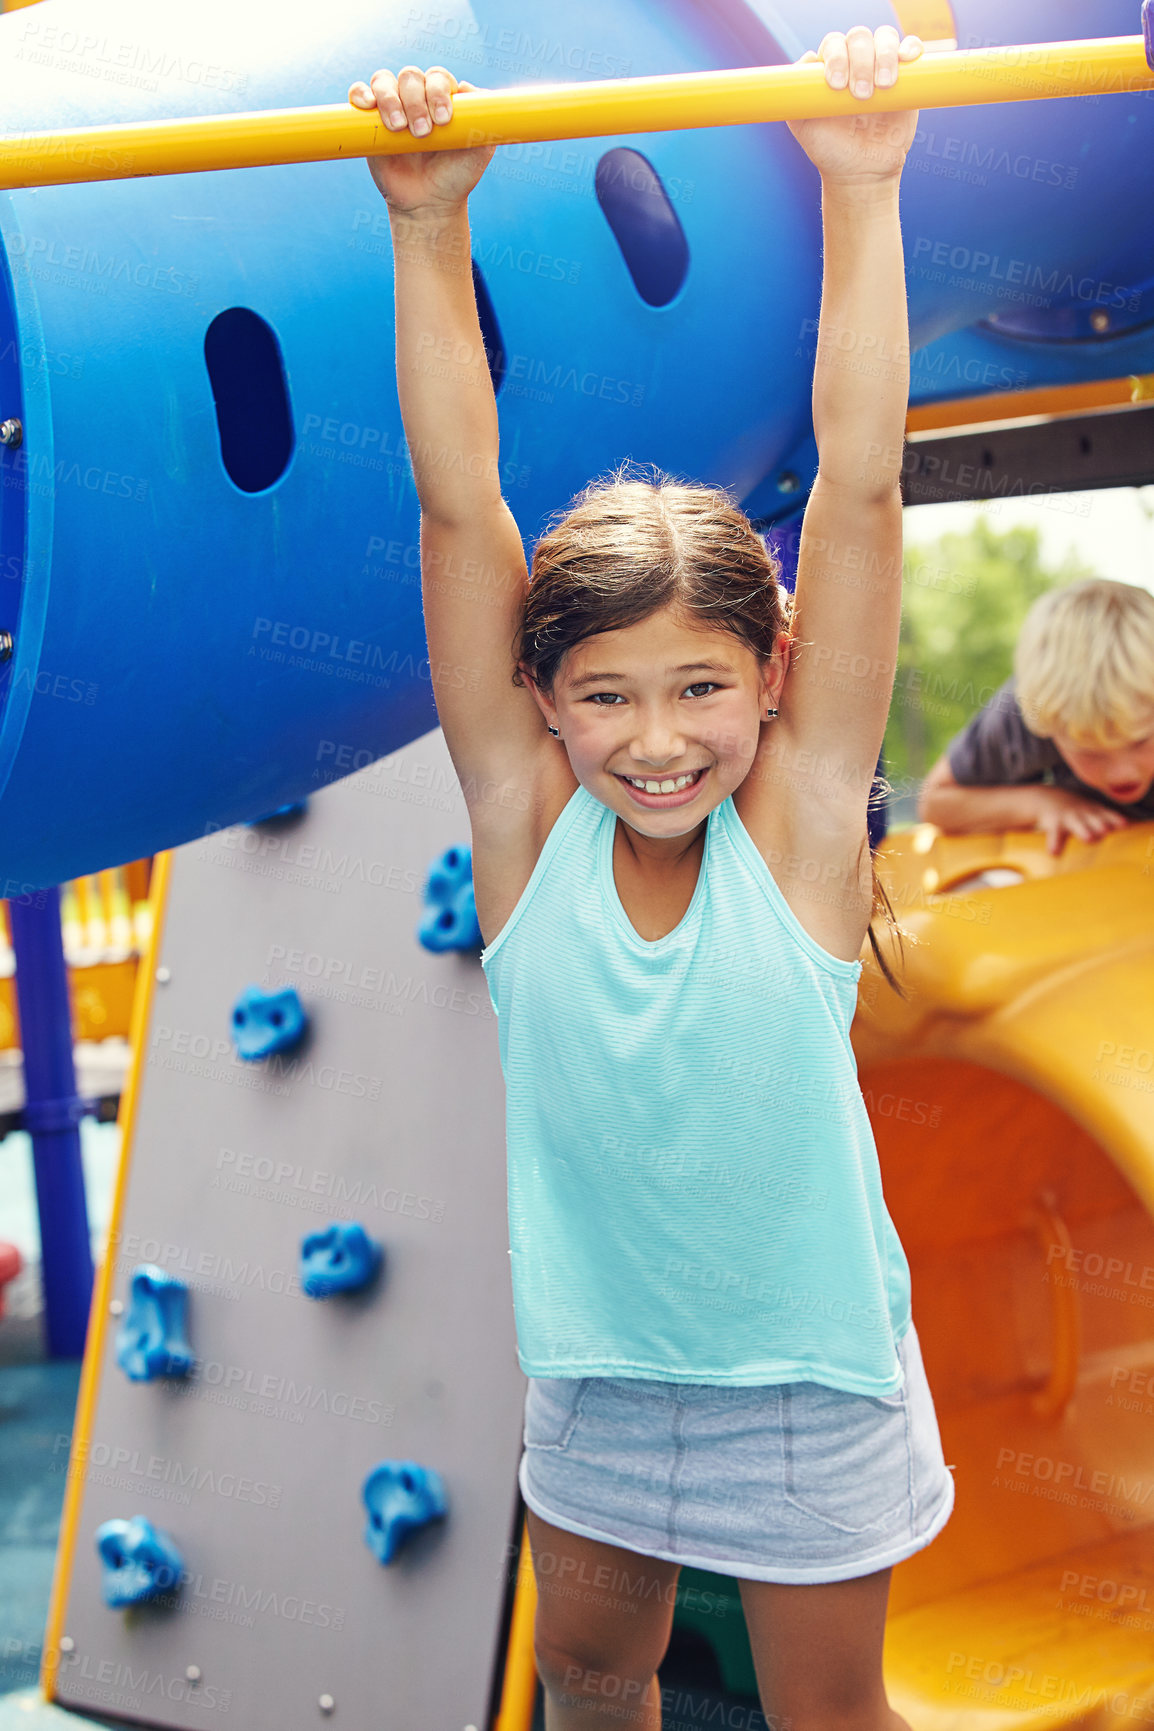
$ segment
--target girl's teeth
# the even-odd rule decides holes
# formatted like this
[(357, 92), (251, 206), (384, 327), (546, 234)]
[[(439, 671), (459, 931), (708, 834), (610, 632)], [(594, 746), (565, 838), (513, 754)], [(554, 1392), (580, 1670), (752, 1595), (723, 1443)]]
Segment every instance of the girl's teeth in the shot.
[(682, 790), (695, 779), (697, 772), (692, 772), (675, 779), (668, 779), (660, 781), (642, 781), (629, 777), (625, 778), (633, 785), (652, 794), (669, 793)]

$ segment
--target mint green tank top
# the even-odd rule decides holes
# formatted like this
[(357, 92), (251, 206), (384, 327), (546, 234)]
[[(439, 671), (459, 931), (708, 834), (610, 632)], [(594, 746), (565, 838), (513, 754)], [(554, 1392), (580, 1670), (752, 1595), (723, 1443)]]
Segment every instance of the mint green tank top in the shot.
[(656, 942), (641, 939), (623, 910), (612, 873), (616, 813), (579, 786), (555, 822), (517, 906), (481, 958), (495, 1012), (507, 1099), (508, 1200), (513, 1292), (520, 1364), (531, 1377), (599, 1376), (746, 1386), (806, 1379), (866, 1396), (894, 1393), (904, 1380), (895, 1346), (911, 1322), (909, 1267), (883, 1198), (878, 1160), (849, 1038), (861, 965), (831, 956), (801, 927), (728, 797), (709, 814), (698, 883), (682, 922)]

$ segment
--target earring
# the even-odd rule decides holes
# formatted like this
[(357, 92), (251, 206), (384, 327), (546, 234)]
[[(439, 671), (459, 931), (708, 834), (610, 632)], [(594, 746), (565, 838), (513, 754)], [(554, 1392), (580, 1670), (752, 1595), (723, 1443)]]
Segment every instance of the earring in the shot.
[(773, 707), (767, 709), (766, 716), (767, 719), (775, 719), (778, 715), (778, 709)]
[(559, 738), (559, 729), (550, 725), (549, 724), (548, 730), (552, 735)]

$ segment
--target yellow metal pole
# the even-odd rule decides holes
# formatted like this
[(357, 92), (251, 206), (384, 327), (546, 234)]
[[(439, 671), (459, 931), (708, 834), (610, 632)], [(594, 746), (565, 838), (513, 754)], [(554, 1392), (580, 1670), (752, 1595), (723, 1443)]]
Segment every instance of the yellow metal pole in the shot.
[(508, 1640), (504, 1680), (500, 1705), (493, 1731), (529, 1731), (533, 1720), (538, 1689), (538, 1676), (534, 1651), (534, 1631), (537, 1597), (528, 1530), (524, 1524), (513, 1608)]
[(0, 187), (13, 188), (465, 147), (481, 143), (537, 142), (859, 113), (943, 108), (1014, 101), (1154, 90), (1154, 73), (1147, 65), (1141, 36), (933, 53), (902, 69), (896, 86), (863, 102), (827, 86), (821, 65), (787, 65), (543, 86), (526, 86), (463, 93), (455, 99), (453, 120), (424, 139), (385, 131), (376, 115), (341, 104), (33, 133), (0, 137)]
[(150, 1019), (164, 916), (167, 906), (173, 855), (169, 852), (156, 855), (150, 901), (153, 909), (152, 938), (136, 979), (130, 1033), (132, 1062), (120, 1109), (121, 1154), (115, 1183), (106, 1248), (95, 1277), (86, 1345), (80, 1378), (50, 1603), (43, 1643), (40, 1683), (49, 1701), (56, 1697), (65, 1623), (80, 1532), (80, 1518), (88, 1469), (88, 1453), (99, 1394), (99, 1381), (104, 1360), (104, 1342), (111, 1325), (109, 1307), (115, 1285), (136, 1119), (145, 1060), (144, 1045)]

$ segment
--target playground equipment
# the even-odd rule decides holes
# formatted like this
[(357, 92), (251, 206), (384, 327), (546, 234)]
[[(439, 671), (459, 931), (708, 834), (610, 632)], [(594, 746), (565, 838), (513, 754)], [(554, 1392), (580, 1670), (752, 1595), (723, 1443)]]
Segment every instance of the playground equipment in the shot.
[(410, 1461), (385, 1461), (376, 1466), (366, 1479), (362, 1494), (369, 1517), (365, 1541), (382, 1564), (391, 1563), (406, 1539), (434, 1521), (444, 1519), (448, 1512), (448, 1502), (441, 1478), (435, 1471)]
[(159, 1377), (186, 1377), (193, 1368), (194, 1356), (187, 1340), (187, 1284), (154, 1264), (142, 1264), (133, 1271), (129, 1282), (130, 1300), (116, 1341), (116, 1361), (132, 1381), (151, 1381)]
[[(420, 613), (416, 505), (391, 374), (388, 216), (360, 160), (12, 190), (0, 198), (4, 285), (0, 300), (0, 570), (0, 631), (12, 640), (0, 678), (0, 882), (13, 895), (264, 814), (399, 747), (436, 723)], [(559, 503), (626, 453), (731, 486), (757, 521), (789, 529), (801, 512), (816, 465), (808, 412), (819, 286), (816, 178), (784, 126), (716, 125), (698, 130), (618, 133), (591, 144), (515, 144), (501, 152), (471, 201), (478, 299), (502, 417), (502, 486), (530, 540)], [(1137, 59), (1133, 0), (1003, 6), (980, 0), (957, 8), (958, 40), (1031, 42), (1022, 64), (1045, 97), (1070, 73), (1058, 45), (1083, 32), (1124, 37), (1120, 90), (1098, 97), (988, 103), (977, 75), (961, 81), (974, 106), (924, 111), (903, 182), (915, 406), (952, 396), (1154, 373), (1154, 231), (1141, 221), (1154, 117)], [(516, 87), (562, 70), (596, 100), (597, 72), (711, 77), (752, 62), (800, 88), (819, 75), (787, 66), (812, 42), (817, 18), (800, 0), (679, 9), (633, 0), (545, 35), (531, 0), (448, 5), (418, 20), (370, 0), (285, 1), (273, 36), (250, 10), (211, 0), (182, 15), (119, 1), (47, 0), (0, 19), (0, 99), (12, 133), (209, 117), (313, 103), (343, 105), (350, 77), (418, 57), (450, 63), (476, 83)], [(639, 275), (640, 235), (680, 233), (667, 274)], [(821, 27), (848, 27), (862, 9), (830, 0)], [(1019, 51), (1007, 47), (989, 74), (1005, 95)], [(894, 22), (895, 12), (875, 0), (865, 22)], [(918, 73), (948, 82), (948, 54)], [(116, 799), (105, 794), (107, 764), (119, 765)], [(342, 126), (374, 126), (342, 107)]]
[(101, 1524), (96, 1533), (96, 1549), (102, 1565), (102, 1590), (105, 1604), (114, 1609), (136, 1606), (170, 1593), (178, 1587), (185, 1567), (181, 1553), (169, 1535), (157, 1529), (143, 1516), (128, 1520), (112, 1519)]
[(324, 1298), (339, 1292), (357, 1291), (376, 1280), (383, 1263), (383, 1247), (371, 1238), (359, 1222), (337, 1222), (316, 1233), (308, 1234), (301, 1243), (300, 1274), (302, 1292), (312, 1298)]
[(256, 985), (244, 990), (233, 1006), (230, 1019), (230, 1029), (238, 1057), (253, 1062), (259, 1062), (276, 1053), (291, 1050), (301, 1042), (307, 1029), (307, 1017), (296, 991), (290, 987), (269, 992)]
[[(358, 161), (15, 191), (0, 201), (7, 304), (0, 309), (0, 568), (20, 581), (0, 581), (0, 828), (7, 893), (31, 909), (42, 883), (198, 836), (176, 866), (164, 950), (152, 957), (149, 1062), (138, 1074), (139, 1147), (122, 1184), (84, 1372), (45, 1678), (56, 1697), (178, 1725), (199, 1723), (219, 1688), (254, 1731), (318, 1712), (380, 1723), (379, 1670), (387, 1664), (396, 1724), (528, 1722), (531, 1591), (521, 1580), (503, 1653), (520, 1407), (507, 1294), (495, 1041), (468, 956), (419, 951), (415, 899), (430, 855), (460, 849), (461, 795), (439, 744), (389, 757), (434, 720), (417, 585), (416, 510), (390, 375), (387, 218)], [(935, 1014), (863, 1003), (863, 1069), (894, 1215), (915, 1263), (915, 1301), (950, 1454), (971, 1470), (1091, 1499), (1068, 1516), (997, 1486), (980, 1519), (896, 1573), (890, 1691), (914, 1722), (950, 1731), (978, 1697), (991, 1727), (1025, 1711), (1003, 1685), (1031, 1642), (1045, 1724), (1078, 1723), (1082, 1681), (1144, 1707), (1150, 1669), (1131, 1624), (1075, 1625), (1049, 1602), (1103, 1579), (1138, 1593), (1150, 1562), (1134, 1478), (1132, 1418), (1150, 1342), (1106, 1316), (1097, 1361), (1080, 1348), (1073, 1261), (1098, 1256), (1125, 1292), (1146, 1270), (1145, 1102), (1129, 1083), (1132, 1133), (1065, 1094), (1029, 1045), (1088, 1037), (1069, 994), (1050, 1022), (1031, 1020), (1055, 971), (1074, 983), (1075, 953), (1044, 948), (1007, 968), (1037, 884), (990, 887), (931, 901), (901, 901), (947, 959), (923, 978)], [(814, 470), (807, 405), (817, 304), (816, 183), (782, 128), (616, 135), (595, 152), (512, 145), (474, 198), (475, 284), (503, 421), (503, 484), (526, 530), (623, 450), (730, 485), (763, 525), (795, 524)], [(904, 186), (916, 406), (962, 394), (1060, 386), (1153, 371), (1154, 238), (1141, 210), (1154, 123), (1131, 37), (1117, 87), (1100, 101), (998, 102), (923, 115)], [(364, 0), (280, 9), (278, 39), (217, 0), (176, 21), (120, 3), (100, 8), (101, 38), (68, 63), (96, 15), (69, 0), (0, 20), (0, 87), (10, 124), (24, 131), (178, 114), (329, 100), (374, 64), (440, 58), (481, 83), (534, 75), (495, 44), (504, 30), (532, 41), (533, 6), (447, 7), (425, 36)], [(195, 1591), (132, 1622), (107, 1609), (91, 1552), (94, 1521), (138, 1522), (114, 1476), (156, 1488), (144, 1461), (190, 1492), (160, 1537), (178, 1547), (186, 1588), (209, 1572), (263, 1617), (259, 1676), (244, 1627), (194, 1619)], [(732, 4), (699, 12), (625, 0), (595, 26), (600, 53), (641, 73), (791, 59), (813, 40), (812, 7)], [(154, 1248), (162, 1274), (188, 1273), (201, 1375), (133, 1380), (112, 1371), (113, 1291)], [(305, 1306), (292, 1208), (321, 1212), (388, 1193), (389, 1286)], [(239, 1062), (225, 1032), (234, 961), (276, 994), (294, 972), (314, 1022), (302, 1048)], [(958, 5), (957, 34), (1036, 39), (1030, 57), (1091, 22), (1086, 7)], [(1099, 1013), (1132, 1003), (1133, 931), (1102, 944)], [(137, 1675), (142, 1652), (164, 1687), (145, 1703), (95, 1693), (104, 1666)], [(211, 897), (226, 912), (228, 969), (210, 965), (202, 912)], [(71, 1079), (47, 1079), (43, 1131), (66, 1135)], [(1096, 941), (1083, 886), (1057, 903), (1085, 949)], [(363, 773), (293, 819), (286, 806), (355, 769)], [(156, 89), (115, 80), (145, 43)], [(454, 1509), (442, 1519), (416, 1471), (445, 1476)], [(1099, 4), (1094, 29), (1132, 30), (1131, 6)], [(1090, 1398), (1104, 1351), (1114, 1407), (1096, 1415)], [(948, 1122), (949, 1174), (926, 1159), (927, 1138)], [(638, 239), (656, 224), (676, 242), (656, 263)], [(363, 1441), (390, 1406), (393, 1457)], [(1001, 1263), (988, 1290), (973, 1253), (993, 1242)], [(991, 1200), (990, 1149), (1015, 1155)], [(823, 29), (860, 20), (841, 0), (822, 11)], [(99, 772), (109, 761), (127, 766), (113, 802)], [(1122, 1027), (1118, 1076), (1144, 1048)], [(1118, 909), (1139, 910), (1128, 857)], [(307, 1164), (323, 1134), (332, 1168)], [(364, 368), (378, 366), (368, 419)], [(1039, 1317), (1037, 1265), (1052, 1303)]]
[[(320, 793), (293, 825), (232, 826), (158, 862), (157, 940), (146, 966), (107, 1257), (98, 1274), (74, 1433), (43, 1684), (59, 1704), (180, 1727), (200, 1725), (212, 1701), (253, 1731), (272, 1731), (333, 1712), (349, 1725), (490, 1727), (503, 1695), (524, 1384), (516, 1359), (506, 1237), (503, 1092), (492, 1011), (476, 957), (423, 948), (416, 935), (427, 864), (458, 843), (467, 816), (438, 733)], [(273, 993), (292, 983), (310, 1020), (308, 1045), (252, 1063), (238, 1056), (228, 1033), (229, 992), (238, 973)], [(116, 1537), (112, 1588), (122, 1609), (110, 1608), (96, 1537), (103, 1529)], [(180, 1557), (176, 1581), (151, 1592), (167, 1553), (142, 1516)], [(180, 1290), (188, 1289), (188, 1334), (174, 1313)], [(184, 1376), (170, 1360), (186, 1349), (192, 1363)], [(151, 1379), (130, 1378), (151, 1357)]]
[(21, 1033), (24, 1097), (21, 1118), (31, 1135), (41, 1239), (42, 1280), (52, 1299), (45, 1312), (49, 1351), (54, 1356), (78, 1354), (83, 1348), (92, 1290), (93, 1270), (78, 1127), (85, 1106), (76, 1089), (69, 992), (59, 924), (59, 891), (53, 888), (9, 904), (9, 919), (17, 962), (16, 985)]
[[(0, 903), (0, 1052), (5, 1060), (21, 1059), (5, 1065), (0, 1113), (4, 1131), (18, 1125), (31, 1132), (37, 1187), (47, 1342), (51, 1356), (77, 1356), (82, 1352), (91, 1294), (92, 1271), (78, 1125), (83, 1113), (104, 1110), (120, 1093), (127, 1065), (129, 1023), (138, 949), (147, 942), (149, 912), (146, 897), (148, 862), (139, 860), (123, 870), (101, 872), (100, 877), (21, 897), (13, 907)], [(16, 995), (20, 998), (20, 1029), (16, 1017)], [(18, 1260), (5, 1279), (18, 1272)]]
[(959, 52), (907, 66), (894, 89), (877, 91), (865, 106), (846, 91), (831, 91), (822, 66), (772, 66), (571, 84), (460, 93), (452, 120), (424, 139), (389, 132), (374, 116), (345, 104), (35, 133), (0, 139), (0, 187), (18, 188), (416, 152), (601, 137), (624, 130), (641, 133), (814, 118), (869, 110), (887, 112), (1142, 91), (1154, 88), (1154, 62), (1138, 33), (1130, 38), (1085, 39)]
[(1145, 823), (1051, 857), (1040, 835), (942, 837), (929, 826), (888, 839), (880, 865), (897, 914), (915, 941), (905, 943), (903, 1003), (867, 963), (854, 1033), (861, 1082), (879, 1148), (886, 1199), (911, 1263), (915, 1315), (958, 1499), (952, 1520), (934, 1545), (894, 1571), (885, 1667), (892, 1704), (925, 1731), (969, 1725), (1117, 1726), (1154, 1717), (1154, 1486), (1148, 1429), (1154, 1383), (1154, 1065), (1148, 1008), (1154, 999), (1154, 825)]
[(418, 930), (418, 937), (423, 946), (437, 954), (449, 949), (480, 952), (482, 936), (477, 918), (471, 868), (471, 848), (456, 846), (444, 851), (431, 867), (424, 890), (425, 913)]
[[(65, 959), (70, 978), (75, 1040), (96, 1043), (111, 1039), (127, 1039), (138, 957), (147, 946), (149, 911), (147, 892), (149, 861), (144, 860), (62, 884), (60, 918)], [(0, 1053), (19, 1046), (14, 983), (15, 959), (9, 937), (7, 904), (0, 901)], [(7, 1099), (0, 1104), (0, 1113), (10, 1109)]]

